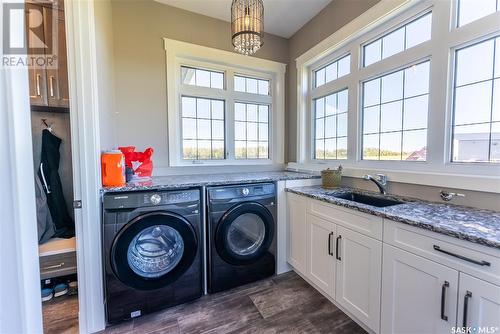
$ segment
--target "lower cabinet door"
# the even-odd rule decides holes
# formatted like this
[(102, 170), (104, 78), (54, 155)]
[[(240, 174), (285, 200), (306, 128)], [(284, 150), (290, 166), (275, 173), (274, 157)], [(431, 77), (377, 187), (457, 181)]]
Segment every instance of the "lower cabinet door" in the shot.
[(458, 280), (458, 271), (388, 245), (384, 244), (383, 249), (383, 258), (381, 333), (387, 334), (392, 333), (424, 333), (428, 334), (437, 333), (451, 333), (456, 323)]
[(460, 272), (458, 311), (458, 327), (471, 327), (470, 333), (492, 333), (499, 332), (500, 328), (500, 287), (468, 275)]
[(335, 297), (335, 267), (333, 243), (335, 232), (335, 225), (311, 214), (307, 214), (306, 218), (308, 246), (308, 270), (307, 277), (322, 290), (333, 298)]
[(382, 242), (337, 225), (337, 231), (334, 245), (336, 257), (336, 301), (348, 311), (376, 333), (379, 333), (380, 319), (380, 296), (382, 256)]

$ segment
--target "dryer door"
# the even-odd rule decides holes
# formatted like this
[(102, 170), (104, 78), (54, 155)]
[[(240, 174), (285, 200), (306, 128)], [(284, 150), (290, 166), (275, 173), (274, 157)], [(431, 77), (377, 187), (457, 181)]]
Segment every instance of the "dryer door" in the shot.
[(215, 236), (215, 243), (217, 251), (223, 260), (236, 265), (242, 265), (251, 263), (256, 261), (267, 253), (272, 242), (275, 232), (273, 216), (265, 206), (255, 202), (245, 202), (235, 206), (224, 214), (217, 225)]
[(116, 276), (125, 284), (136, 289), (149, 290), (163, 287), (174, 281), (186, 271), (194, 261), (198, 248), (198, 239), (195, 231), (189, 222), (179, 215), (168, 212), (153, 212), (136, 217), (120, 230), (114, 240), (111, 251), (111, 265)]

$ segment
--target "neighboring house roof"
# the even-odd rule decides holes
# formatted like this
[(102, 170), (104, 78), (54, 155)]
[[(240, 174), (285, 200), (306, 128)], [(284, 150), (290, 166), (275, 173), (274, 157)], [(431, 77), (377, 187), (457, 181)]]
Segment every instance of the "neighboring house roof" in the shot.
[(422, 148), (422, 149), (415, 151), (409, 155), (406, 159), (406, 160), (415, 161), (419, 161), (426, 160), (426, 147)]

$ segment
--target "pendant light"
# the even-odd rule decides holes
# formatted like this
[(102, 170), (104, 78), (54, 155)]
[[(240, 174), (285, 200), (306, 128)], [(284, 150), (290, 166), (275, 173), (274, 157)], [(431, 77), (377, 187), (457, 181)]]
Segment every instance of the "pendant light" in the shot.
[(231, 21), (232, 43), (236, 51), (245, 55), (251, 55), (258, 51), (263, 44), (264, 28), (264, 8), (262, 0), (233, 0), (231, 7)]

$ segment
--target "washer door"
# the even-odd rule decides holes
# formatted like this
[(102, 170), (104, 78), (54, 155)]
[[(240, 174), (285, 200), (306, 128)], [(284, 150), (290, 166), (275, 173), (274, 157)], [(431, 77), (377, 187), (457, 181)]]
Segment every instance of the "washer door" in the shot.
[(215, 241), (216, 248), (220, 256), (226, 261), (232, 264), (238, 265), (249, 264), (256, 261), (264, 255), (268, 250), (272, 242), (274, 235), (274, 220), (272, 215), (267, 208), (260, 204), (255, 202), (246, 202), (237, 205), (232, 208), (222, 216), (216, 228)]
[(198, 242), (195, 231), (189, 222), (179, 215), (168, 212), (152, 212), (135, 218), (122, 228), (114, 240), (111, 251), (111, 262), (114, 273), (124, 284), (137, 289), (146, 290), (161, 288), (173, 282), (187, 270), (194, 261), (198, 247)]

